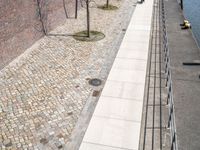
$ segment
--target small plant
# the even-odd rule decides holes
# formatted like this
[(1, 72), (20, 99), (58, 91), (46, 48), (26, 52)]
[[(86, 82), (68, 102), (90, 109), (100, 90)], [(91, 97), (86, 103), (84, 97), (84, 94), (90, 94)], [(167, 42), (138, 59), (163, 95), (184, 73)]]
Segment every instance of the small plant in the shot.
[(68, 18), (68, 12), (67, 14), (66, 4), (65, 0), (63, 0), (63, 6), (66, 18)]

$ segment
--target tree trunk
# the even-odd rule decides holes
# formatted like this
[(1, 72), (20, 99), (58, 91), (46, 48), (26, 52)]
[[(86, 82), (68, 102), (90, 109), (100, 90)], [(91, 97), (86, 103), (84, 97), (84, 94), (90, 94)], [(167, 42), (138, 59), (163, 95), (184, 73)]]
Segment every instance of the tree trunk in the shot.
[(63, 0), (63, 5), (66, 17), (67, 19), (68, 17), (68, 16), (66, 8), (65, 0)]
[(76, 0), (75, 7), (75, 19), (77, 19), (78, 11), (78, 0)]
[(106, 6), (108, 9), (109, 5), (109, 0), (107, 0)]
[(89, 5), (89, 0), (86, 1), (86, 5), (87, 9), (86, 7), (87, 11), (87, 37), (90, 38), (90, 18)]

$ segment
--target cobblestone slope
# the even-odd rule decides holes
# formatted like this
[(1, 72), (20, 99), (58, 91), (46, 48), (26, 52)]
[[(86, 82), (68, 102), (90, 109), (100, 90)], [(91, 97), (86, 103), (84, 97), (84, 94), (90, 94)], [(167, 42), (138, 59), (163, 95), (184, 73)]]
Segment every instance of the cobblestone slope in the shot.
[(23, 54), (3, 69), (0, 73), (0, 129), (1, 133), (0, 138), (0, 149), (7, 149), (60, 149), (64, 148), (70, 139), (71, 134), (82, 110), (88, 98), (93, 93), (93, 88), (88, 84), (88, 80), (95, 77), (98, 77), (103, 68), (110, 61), (109, 54), (114, 52), (116, 55), (117, 49), (112, 48), (117, 44), (115, 41), (123, 31), (124, 22), (127, 22), (128, 13), (134, 8), (133, 3), (126, 0), (113, 0), (112, 4), (119, 6), (119, 10), (110, 12), (97, 9), (95, 5), (103, 2), (98, 0), (91, 9), (91, 26), (93, 30), (97, 30), (103, 32), (107, 37), (99, 42), (81, 42), (74, 40), (72, 37), (65, 34), (71, 34), (85, 29), (85, 10), (83, 7), (79, 12), (79, 16), (78, 20), (69, 20), (64, 24), (51, 32), (52, 36), (45, 37), (35, 44)]

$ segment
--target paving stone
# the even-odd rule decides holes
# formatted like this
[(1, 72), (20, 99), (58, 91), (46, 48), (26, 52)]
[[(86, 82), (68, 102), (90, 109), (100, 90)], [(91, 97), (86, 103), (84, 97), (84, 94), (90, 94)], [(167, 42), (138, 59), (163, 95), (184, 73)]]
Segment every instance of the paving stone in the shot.
[(9, 147), (12, 146), (12, 143), (10, 139), (7, 139), (3, 141), (3, 142), (5, 146), (5, 147)]
[[(8, 143), (0, 147), (0, 149), (6, 149), (5, 145), (6, 145), (12, 149), (22, 148), (31, 149), (39, 149), (42, 144), (47, 150), (56, 143), (52, 142), (59, 138), (56, 136), (62, 133), (62, 139), (63, 137), (66, 145), (68, 142), (82, 110), (88, 98), (92, 94), (95, 89), (88, 84), (88, 80), (98, 77), (104, 67), (107, 67), (107, 64), (112, 64), (110, 58), (111, 53), (116, 54), (117, 52), (116, 45), (119, 40), (116, 40), (124, 27), (122, 22), (127, 21), (126, 15), (128, 10), (124, 7), (123, 8), (109, 13), (92, 8), (91, 11), (91, 24), (93, 29), (103, 32), (107, 37), (101, 41), (95, 42), (80, 42), (75, 40), (70, 36), (47, 36), (38, 41), (32, 47), (28, 49), (17, 59), (0, 71), (0, 127), (2, 139), (12, 139)], [(79, 12), (79, 16), (77, 20), (67, 19), (66, 23), (51, 31), (52, 34), (71, 34), (85, 29), (85, 10), (83, 7)], [(118, 6), (122, 6), (124, 2), (128, 8), (130, 1), (126, 0), (119, 1), (117, 0), (113, 0), (112, 3)], [(100, 0), (96, 0), (96, 3), (100, 4), (105, 3)], [(105, 79), (107, 75), (107, 72), (105, 72)], [(94, 94), (98, 97), (98, 92)]]

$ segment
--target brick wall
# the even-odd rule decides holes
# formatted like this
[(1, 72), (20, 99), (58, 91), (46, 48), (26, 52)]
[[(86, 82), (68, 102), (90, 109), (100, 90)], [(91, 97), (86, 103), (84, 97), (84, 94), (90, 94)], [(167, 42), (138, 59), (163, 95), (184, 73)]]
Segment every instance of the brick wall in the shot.
[[(22, 53), (44, 35), (41, 31), (42, 28), (38, 13), (38, 8), (36, 0), (0, 0), (0, 70), (7, 64), (15, 58)], [(66, 18), (63, 7), (63, 0), (39, 0), (46, 6), (42, 8), (42, 12), (46, 14), (45, 24), (48, 31), (52, 30), (54, 28), (65, 21)], [(68, 13), (72, 16), (74, 12), (74, 0), (66, 0), (66, 5)]]

